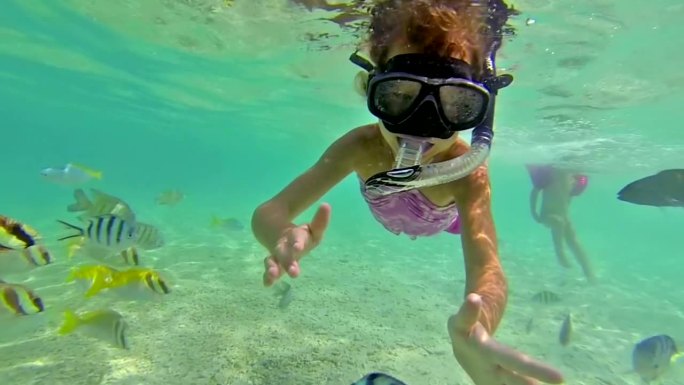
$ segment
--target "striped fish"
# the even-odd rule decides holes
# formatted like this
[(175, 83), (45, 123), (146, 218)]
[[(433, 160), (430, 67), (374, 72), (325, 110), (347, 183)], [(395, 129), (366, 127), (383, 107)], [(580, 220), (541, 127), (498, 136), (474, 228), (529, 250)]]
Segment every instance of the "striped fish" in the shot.
[(15, 273), (30, 268), (46, 265), (52, 263), (52, 258), (49, 252), (43, 245), (39, 243), (40, 237), (36, 230), (27, 225), (5, 216), (0, 215), (0, 272), (5, 273)]
[(683, 354), (678, 351), (675, 341), (669, 335), (657, 335), (645, 339), (636, 344), (633, 350), (632, 359), (633, 370), (638, 374), (645, 383), (656, 380), (668, 370), (673, 362)]
[(376, 372), (368, 374), (359, 380), (350, 385), (406, 385), (405, 383), (387, 374)]
[(83, 236), (91, 243), (96, 245), (119, 250), (125, 249), (134, 245), (135, 241), (135, 222), (130, 222), (119, 216), (107, 214), (88, 219), (85, 229), (60, 220), (58, 222), (70, 228), (78, 231), (78, 233), (58, 239), (60, 241), (67, 239)]
[(13, 315), (25, 316), (45, 311), (42, 299), (32, 290), (25, 286), (17, 284), (8, 283), (0, 280), (0, 313), (8, 312)]
[(170, 287), (157, 271), (147, 268), (131, 268), (124, 271), (120, 271), (114, 274), (111, 281), (106, 287), (116, 291), (127, 296), (132, 296), (137, 299), (154, 297), (152, 298), (156, 298), (160, 295), (165, 295), (170, 293)]
[(559, 295), (553, 292), (545, 290), (544, 290), (535, 294), (532, 298), (533, 301), (536, 302), (543, 304), (550, 304), (559, 302), (561, 299)]
[(144, 223), (138, 222), (136, 224), (136, 245), (142, 249), (146, 250), (150, 250), (160, 248), (165, 244), (164, 239), (161, 233), (158, 228), (152, 225)]
[(86, 220), (90, 218), (108, 214), (116, 215), (130, 222), (135, 221), (135, 214), (127, 203), (117, 197), (105, 193), (91, 187), (90, 191), (93, 199), (89, 199), (85, 192), (81, 189), (75, 189), (74, 194), (75, 202), (67, 207), (68, 212), (83, 212), (79, 219)]
[(57, 333), (61, 335), (67, 335), (78, 329), (86, 335), (106, 341), (111, 343), (115, 346), (124, 349), (128, 349), (128, 343), (126, 337), (126, 333), (128, 326), (122, 315), (114, 310), (108, 309), (84, 312), (78, 315), (70, 310), (66, 310), (64, 314), (64, 321)]

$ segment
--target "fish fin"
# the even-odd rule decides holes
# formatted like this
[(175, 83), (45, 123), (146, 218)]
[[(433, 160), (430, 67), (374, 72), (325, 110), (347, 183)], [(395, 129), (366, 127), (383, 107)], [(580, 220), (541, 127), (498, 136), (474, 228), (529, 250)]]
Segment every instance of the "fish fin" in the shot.
[(105, 280), (98, 274), (99, 275), (96, 275), (87, 291), (85, 293), (85, 298), (89, 298), (93, 297), (106, 288)]
[(684, 352), (680, 352), (675, 354), (671, 357), (671, 363), (674, 364), (678, 362), (683, 356), (684, 358)]
[(83, 190), (79, 188), (74, 191), (75, 202), (67, 207), (68, 212), (72, 212), (85, 211), (92, 207), (92, 203)]
[(96, 179), (102, 179), (102, 172), (100, 171), (94, 170), (88, 167), (78, 164), (74, 163), (70, 163), (71, 166), (79, 169), (88, 175)]
[(64, 320), (58, 331), (58, 334), (65, 335), (69, 334), (79, 326), (80, 320), (78, 316), (71, 310), (67, 309), (64, 313)]
[(64, 221), (58, 220), (56, 221), (71, 229), (77, 230), (79, 232), (75, 234), (74, 234), (64, 237), (58, 239), (58, 241), (60, 241), (64, 240), (78, 237), (83, 236), (84, 232), (82, 228), (75, 225), (70, 224)]

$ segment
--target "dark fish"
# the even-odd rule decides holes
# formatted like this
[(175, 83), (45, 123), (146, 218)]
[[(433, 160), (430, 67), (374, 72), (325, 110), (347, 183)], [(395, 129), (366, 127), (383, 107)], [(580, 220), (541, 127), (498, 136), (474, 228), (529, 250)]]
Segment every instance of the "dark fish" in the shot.
[(567, 314), (561, 326), (559, 337), (559, 342), (564, 346), (568, 346), (571, 341), (572, 336), (573, 332), (572, 318), (571, 314)]
[(382, 373), (376, 372), (368, 374), (359, 380), (350, 385), (405, 385), (407, 384), (389, 375)]
[(555, 293), (550, 291), (545, 290), (539, 292), (532, 297), (532, 300), (539, 303), (546, 304), (556, 303), (560, 301), (560, 296)]
[(664, 373), (669, 369), (671, 365), (681, 354), (678, 350), (674, 340), (669, 335), (657, 335), (645, 339), (636, 344), (633, 350), (632, 359), (633, 370), (638, 374), (645, 383), (658, 379)]
[(534, 319), (532, 316), (528, 321), (525, 329), (527, 334), (530, 334), (534, 328)]
[(618, 200), (640, 205), (644, 205), (658, 207), (684, 207), (684, 169), (671, 169), (661, 171), (654, 175), (648, 176), (630, 183), (621, 189), (618, 193)]
[(76, 234), (57, 239), (62, 240), (83, 236), (92, 244), (120, 250), (133, 246), (135, 242), (135, 224), (115, 215), (102, 215), (89, 219), (86, 224), (86, 227), (82, 228), (63, 221), (57, 221), (72, 229), (77, 230)]

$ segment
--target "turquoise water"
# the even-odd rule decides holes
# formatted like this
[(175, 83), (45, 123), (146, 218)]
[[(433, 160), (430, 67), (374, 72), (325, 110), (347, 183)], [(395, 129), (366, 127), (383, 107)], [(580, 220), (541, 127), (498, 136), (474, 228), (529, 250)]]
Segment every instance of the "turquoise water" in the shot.
[[(33, 287), (44, 300), (47, 310), (15, 331), (0, 330), (0, 384), (348, 384), (374, 369), (390, 372), (412, 384), (470, 384), (452, 356), (444, 323), (461, 303), (464, 278), (460, 240), (447, 234), (414, 241), (388, 233), (372, 218), (358, 192), (357, 179), (349, 177), (323, 198), (333, 206), (333, 222), (324, 244), (305, 260), (302, 277), (293, 282), (294, 301), (281, 311), (271, 290), (261, 287), (263, 250), (248, 230), (252, 211), (314, 162), (326, 146), (349, 129), (374, 120), (351, 85), (357, 69), (347, 60), (357, 41), (353, 33), (321, 19), (335, 14), (299, 8), (284, 0), (239, 1), (228, 9), (219, 1), (4, 1), (0, 13), (0, 114), (2, 120), (3, 168), (0, 213), (36, 227), (57, 260), (52, 265), (1, 278)], [(497, 108), (497, 134), (490, 163), (500, 255), (510, 283), (509, 305), (496, 338), (561, 368), (572, 384), (638, 384), (638, 378), (629, 374), (631, 346), (642, 338), (663, 332), (684, 340), (681, 234), (684, 222), (681, 210), (634, 206), (617, 200), (614, 195), (626, 183), (666, 168), (682, 167), (684, 134), (678, 127), (684, 95), (683, 54), (678, 50), (684, 6), (673, 0), (660, 1), (650, 6), (638, 1), (559, 1), (527, 0), (514, 3), (523, 13), (512, 21), (519, 33), (502, 49), (498, 65), (516, 76), (513, 86), (502, 91)], [(55, 219), (73, 220), (65, 208), (72, 202), (73, 187), (54, 185), (40, 178), (40, 169), (76, 162), (104, 172), (104, 179), (86, 184), (126, 200), (140, 217), (163, 231), (166, 246), (142, 255), (145, 264), (166, 273), (174, 291), (161, 302), (84, 299), (74, 286), (63, 282), (70, 268), (84, 261), (66, 258), (65, 247), (55, 241), (64, 232)], [(528, 215), (529, 178), (523, 165), (528, 162), (564, 162), (590, 174), (590, 187), (572, 205), (573, 222), (601, 280), (596, 286), (586, 285), (577, 266), (565, 273), (556, 264), (549, 234)], [(113, 307), (128, 318), (132, 348), (125, 352), (80, 335), (57, 336), (62, 311)], [(566, 311), (576, 314), (575, 343), (566, 349), (557, 344), (557, 332)], [(529, 298), (544, 287), (561, 294), (562, 304), (539, 309)], [(243, 232), (211, 229), (212, 215), (237, 218), (247, 227)], [(156, 195), (174, 187), (185, 193), (185, 199), (174, 207), (155, 205)], [(673, 370), (663, 384), (684, 384), (684, 375)], [(536, 329), (528, 335), (524, 330), (529, 317), (535, 318)], [(310, 42), (309, 34), (329, 36)]]

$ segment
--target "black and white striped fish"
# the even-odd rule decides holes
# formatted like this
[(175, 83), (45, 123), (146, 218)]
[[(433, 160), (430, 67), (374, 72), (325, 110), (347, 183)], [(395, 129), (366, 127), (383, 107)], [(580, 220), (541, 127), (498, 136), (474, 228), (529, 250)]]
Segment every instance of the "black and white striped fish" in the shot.
[(165, 245), (164, 239), (161, 233), (157, 227), (152, 225), (140, 222), (136, 222), (136, 245), (142, 249), (147, 250), (157, 249)]
[(353, 383), (352, 385), (406, 385), (405, 383), (389, 375), (382, 373), (377, 372), (373, 372), (368, 374), (359, 380)]
[(655, 335), (641, 341), (634, 346), (632, 357), (633, 371), (639, 375), (645, 384), (659, 379), (664, 373), (668, 371), (672, 364), (684, 354), (678, 351), (675, 340), (668, 335)]
[(539, 292), (532, 296), (532, 301), (543, 304), (551, 304), (559, 302), (561, 299), (559, 295), (553, 292), (546, 290), (544, 290)]
[(96, 245), (119, 250), (128, 248), (134, 245), (136, 240), (136, 224), (116, 215), (107, 214), (94, 217), (87, 220), (84, 228), (59, 220), (57, 221), (70, 228), (78, 231), (78, 233), (58, 239), (59, 241), (82, 236), (89, 242)]

